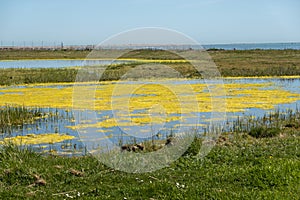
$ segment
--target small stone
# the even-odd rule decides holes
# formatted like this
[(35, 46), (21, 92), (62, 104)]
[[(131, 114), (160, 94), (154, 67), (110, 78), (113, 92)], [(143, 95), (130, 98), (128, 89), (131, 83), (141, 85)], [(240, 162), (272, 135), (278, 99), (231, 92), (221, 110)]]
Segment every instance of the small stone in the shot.
[(40, 178), (35, 181), (35, 185), (39, 185), (44, 186), (46, 185), (46, 181), (44, 179)]
[(60, 165), (55, 165), (54, 168), (58, 169), (62, 169), (64, 167)]
[(74, 169), (70, 169), (70, 173), (73, 175), (81, 177), (84, 176), (84, 173), (80, 171)]

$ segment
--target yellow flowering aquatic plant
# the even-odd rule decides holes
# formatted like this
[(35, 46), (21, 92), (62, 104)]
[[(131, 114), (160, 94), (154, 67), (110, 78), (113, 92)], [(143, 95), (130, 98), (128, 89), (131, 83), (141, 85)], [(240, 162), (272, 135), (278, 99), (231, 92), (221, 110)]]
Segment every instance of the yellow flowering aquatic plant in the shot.
[[(90, 95), (96, 84), (97, 90), (91, 95), (95, 95), (93, 105), (86, 101), (83, 101), (75, 105), (78, 107), (72, 107), (73, 84), (67, 83), (52, 83), (28, 85), (21, 87), (9, 87), (1, 89), (0, 102), (0, 107), (9, 104), (33, 107), (71, 109), (82, 109), (95, 110), (99, 112), (115, 110), (115, 116), (108, 116), (104, 117), (94, 124), (88, 123), (79, 125), (72, 129), (79, 128), (95, 127), (108, 128), (118, 126), (130, 127), (131, 126), (139, 126), (152, 123), (157, 124), (173, 121), (181, 121), (188, 117), (193, 117), (197, 113), (212, 112), (212, 102), (217, 101), (216, 97), (212, 97), (207, 89), (208, 85), (199, 81), (192, 84), (180, 79), (176, 81), (176, 87), (174, 87), (174, 80), (159, 80), (164, 81), (164, 85), (156, 84), (155, 79), (146, 83), (139, 81), (114, 81), (82, 83), (76, 83), (77, 87), (81, 87), (82, 91), (81, 95)], [(226, 112), (242, 112), (249, 108), (272, 109), (276, 105), (290, 103), (300, 100), (300, 94), (291, 92), (280, 88), (272, 87), (274, 83), (228, 83), (224, 84), (226, 95)], [(186, 92), (187, 85), (192, 88), (193, 94)], [(198, 107), (195, 107), (195, 105), (191, 98), (196, 98)]]
[(18, 145), (26, 145), (45, 144), (51, 144), (61, 142), (66, 140), (70, 140), (75, 138), (74, 136), (63, 134), (54, 133), (51, 133), (47, 134), (28, 134), (24, 136), (8, 137), (3, 139), (5, 140), (1, 141), (0, 140), (0, 144), (5, 144), (10, 143)]

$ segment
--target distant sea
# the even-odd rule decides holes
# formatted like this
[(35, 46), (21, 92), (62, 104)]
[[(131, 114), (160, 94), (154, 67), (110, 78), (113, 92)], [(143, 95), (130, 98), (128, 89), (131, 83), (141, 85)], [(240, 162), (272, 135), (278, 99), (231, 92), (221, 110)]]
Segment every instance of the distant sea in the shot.
[(219, 44), (203, 45), (201, 46), (205, 49), (215, 49), (234, 50), (232, 49), (241, 50), (262, 49), (266, 50), (267, 49), (283, 50), (284, 49), (300, 49), (300, 42), (297, 42), (293, 43), (254, 43), (236, 44)]
[(237, 50), (246, 50), (259, 49), (266, 50), (271, 49), (278, 50), (291, 49), (300, 50), (300, 42), (292, 42), (288, 43), (247, 43), (225, 44), (217, 44), (195, 45), (171, 45), (173, 44), (167, 45), (122, 45), (118, 46), (118, 45), (96, 47), (96, 48), (111, 49), (138, 49), (142, 48), (159, 49), (171, 50), (180, 49), (203, 49), (203, 48), (207, 50), (210, 49)]

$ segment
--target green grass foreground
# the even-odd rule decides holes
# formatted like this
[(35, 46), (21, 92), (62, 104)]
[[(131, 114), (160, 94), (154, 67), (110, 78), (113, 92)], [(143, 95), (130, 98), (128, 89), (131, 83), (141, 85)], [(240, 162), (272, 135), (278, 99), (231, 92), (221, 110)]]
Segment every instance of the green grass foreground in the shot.
[[(76, 199), (180, 199), (299, 199), (300, 189), (300, 143), (299, 112), (293, 113), (289, 112), (284, 114), (276, 112), (256, 119), (247, 118), (233, 122), (234, 129), (230, 131), (224, 131), (211, 151), (204, 159), (198, 160), (194, 157), (198, 152), (202, 143), (200, 139), (196, 139), (182, 157), (167, 167), (154, 172), (139, 174), (134, 174), (117, 171), (103, 165), (95, 158), (89, 155), (80, 157), (68, 157), (49, 155), (42, 155), (27, 149), (22, 150), (18, 147), (10, 145), (0, 148), (0, 199), (68, 199), (72, 197)], [(262, 134), (267, 130), (270, 134)], [(275, 120), (269, 123), (270, 118)]]
[[(212, 50), (207, 52), (215, 63), (222, 76), (226, 77), (249, 76), (273, 76), (296, 75), (300, 75), (300, 50), (239, 50), (235, 51), (231, 50)], [(0, 69), (0, 84), (5, 85), (33, 83), (56, 82), (74, 82), (79, 69), (71, 68), (67, 68), (61, 69), (57, 68), (55, 69)], [(37, 50), (33, 51), (25, 50), (2, 50), (0, 53), (0, 60), (13, 59), (61, 59), (65, 58), (70, 59), (84, 59), (91, 51), (74, 51), (70, 50), (62, 51), (53, 51)], [(158, 50), (135, 50), (121, 56), (124, 58), (160, 59), (181, 59), (178, 55), (166, 51)], [(143, 63), (133, 63), (129, 64), (123, 64), (108, 66), (102, 75), (101, 80), (118, 80), (130, 70)], [(188, 63), (168, 63), (163, 63), (177, 71), (186, 78), (201, 78), (201, 74), (197, 71)], [(109, 58), (118, 50), (103, 50), (102, 54)], [(86, 80), (93, 80), (96, 78), (91, 76), (91, 74), (86, 74)], [(163, 71), (155, 73), (158, 74), (163, 78), (167, 73)]]
[(56, 156), (43, 156), (28, 150), (19, 150), (15, 147), (6, 147), (1, 150), (0, 157), (0, 199), (20, 199), (24, 198), (41, 199), (65, 199), (69, 196), (80, 199), (201, 199), (298, 199), (300, 192), (300, 154), (299, 150), (300, 138), (299, 136), (288, 136), (284, 138), (253, 139), (246, 136), (241, 139), (227, 140), (227, 145), (219, 144), (202, 160), (197, 160), (192, 156), (196, 151), (200, 141), (196, 141), (186, 154), (168, 167), (154, 172), (142, 174), (130, 174), (118, 171), (105, 167), (94, 158), (89, 156), (69, 158)]

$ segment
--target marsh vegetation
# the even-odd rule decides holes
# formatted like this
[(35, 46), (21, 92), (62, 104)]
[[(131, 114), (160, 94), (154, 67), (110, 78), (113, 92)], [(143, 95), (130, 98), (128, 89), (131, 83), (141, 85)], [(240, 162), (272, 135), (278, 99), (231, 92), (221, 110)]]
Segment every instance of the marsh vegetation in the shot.
[[(109, 65), (105, 70), (99, 83), (87, 82), (91, 80), (98, 81), (95, 74), (85, 73), (86, 79), (77, 80), (76, 86), (85, 91), (95, 90), (94, 107), (89, 107), (90, 103), (78, 104), (78, 112), (72, 113), (73, 104), (72, 96), (78, 68), (28, 69), (16, 68), (0, 69), (0, 129), (2, 138), (0, 144), (0, 195), (2, 199), (36, 198), (51, 199), (81, 198), (86, 199), (259, 199), (297, 199), (300, 193), (300, 152), (298, 147), (300, 142), (300, 112), (298, 107), (299, 99), (300, 50), (256, 50), (234, 51), (212, 50), (208, 51), (221, 73), (225, 78), (224, 90), (226, 94), (226, 110), (228, 116), (223, 126), (210, 127), (210, 122), (220, 120), (209, 118), (208, 114), (212, 112), (211, 102), (221, 97), (211, 97), (205, 84), (201, 79), (201, 74), (193, 69), (189, 63), (182, 62), (179, 56), (162, 51), (146, 50), (136, 50), (122, 56), (128, 59), (144, 59), (136, 62)], [(173, 143), (172, 139), (181, 133), (176, 131), (176, 124), (183, 124), (195, 133), (193, 142), (182, 156), (167, 167), (156, 171), (142, 174), (125, 173), (105, 166), (89, 153), (78, 138), (77, 130), (84, 131), (94, 129), (98, 133), (117, 144), (119, 151), (125, 150), (129, 153), (150, 153)], [(161, 76), (161, 82), (155, 81), (144, 82), (123, 80), (119, 82), (122, 87), (113, 100), (116, 106), (111, 108), (112, 94), (118, 80), (132, 69), (149, 60), (162, 64), (167, 64), (187, 77), (190, 82), (186, 80), (168, 80)], [(1, 51), (0, 59), (39, 59), (85, 58), (91, 51), (31, 51), (12, 50)], [(130, 131), (138, 134), (153, 134), (153, 130), (146, 126), (151, 122), (168, 124), (163, 131), (144, 140), (137, 140), (133, 137), (129, 137), (120, 130)], [(204, 159), (196, 159), (206, 137), (212, 135), (217, 129), (219, 134), (215, 139), (216, 145)], [(111, 109), (122, 110), (122, 102), (127, 102), (127, 89), (133, 85), (138, 87), (131, 95), (128, 115), (121, 112), (112, 114)], [(194, 108), (186, 89), (187, 84), (192, 88), (199, 104), (199, 110)], [(161, 104), (166, 114), (162, 119), (162, 114), (151, 108), (153, 104)], [(99, 121), (92, 123), (85, 113), (94, 111)], [(186, 105), (183, 109), (175, 98), (185, 98)], [(167, 89), (177, 85), (177, 96)], [(191, 120), (201, 117), (201, 123)], [(103, 53), (109, 57), (111, 51)], [(289, 76), (294, 76), (277, 78), (272, 76)], [(244, 78), (239, 76), (248, 76), (256, 78)], [(82, 91), (81, 96), (88, 95)], [(166, 74), (162, 71), (156, 74)], [(150, 118), (149, 111), (153, 114)]]

